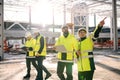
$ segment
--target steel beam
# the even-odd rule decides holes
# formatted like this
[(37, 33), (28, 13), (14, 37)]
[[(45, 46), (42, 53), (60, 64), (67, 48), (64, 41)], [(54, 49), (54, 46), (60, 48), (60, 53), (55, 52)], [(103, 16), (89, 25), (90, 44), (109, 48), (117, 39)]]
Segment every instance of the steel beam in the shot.
[(4, 27), (3, 20), (3, 0), (0, 0), (0, 60), (4, 59), (3, 58), (3, 31)]

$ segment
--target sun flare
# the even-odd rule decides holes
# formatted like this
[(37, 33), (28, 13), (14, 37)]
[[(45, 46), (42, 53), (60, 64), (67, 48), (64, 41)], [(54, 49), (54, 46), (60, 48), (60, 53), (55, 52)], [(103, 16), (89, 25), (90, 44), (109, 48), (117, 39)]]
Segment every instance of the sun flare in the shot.
[(32, 22), (42, 24), (51, 24), (52, 22), (52, 14), (53, 16), (52, 12), (52, 8), (49, 3), (45, 0), (42, 1), (32, 6), (31, 8), (32, 14), (31, 12)]

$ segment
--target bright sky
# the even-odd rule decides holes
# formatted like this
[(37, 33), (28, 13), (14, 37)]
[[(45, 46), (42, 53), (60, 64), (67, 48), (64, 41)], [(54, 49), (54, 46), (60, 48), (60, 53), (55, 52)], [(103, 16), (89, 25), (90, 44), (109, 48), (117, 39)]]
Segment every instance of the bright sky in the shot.
[(52, 22), (52, 18), (53, 14), (52, 9), (48, 3), (45, 1), (47, 0), (43, 1), (40, 3), (38, 3), (32, 6), (31, 9), (31, 13), (32, 11), (31, 15), (32, 17), (31, 18), (33, 23), (40, 23), (47, 24), (45, 23), (51, 24)]
[[(35, 23), (50, 24), (52, 24), (53, 22), (53, 13), (54, 15), (54, 23), (56, 24), (63, 24), (64, 22), (64, 15), (63, 11), (59, 12), (61, 11), (56, 11), (54, 6), (54, 9), (46, 0), (42, 0), (41, 2), (36, 4), (32, 6), (32, 22)], [(94, 16), (93, 15), (91, 16), (90, 14), (89, 19), (89, 24), (90, 26), (94, 26)], [(66, 22), (71, 22), (70, 18), (71, 20), (71, 14), (70, 13), (66, 13)], [(105, 16), (100, 17), (102, 16), (97, 16), (96, 14), (96, 24), (100, 22), (98, 21), (101, 21), (104, 17)], [(109, 22), (110, 24), (110, 19), (108, 18), (104, 21), (108, 22), (104, 25), (109, 26), (110, 26)]]
[(64, 21), (63, 17), (64, 18), (63, 14), (63, 10), (62, 12), (60, 11), (56, 11), (56, 7), (52, 7), (47, 1), (48, 0), (40, 0), (42, 1), (32, 6), (32, 22), (35, 23), (49, 24), (52, 24), (53, 22), (53, 14), (54, 16), (54, 23), (57, 24), (63, 24)]
[[(93, 15), (89, 15), (89, 26), (94, 26), (94, 16)], [(96, 15), (96, 25), (102, 20), (107, 16), (102, 16)], [(110, 18), (108, 16), (105, 20), (105, 26), (108, 26), (109, 28), (110, 24)]]

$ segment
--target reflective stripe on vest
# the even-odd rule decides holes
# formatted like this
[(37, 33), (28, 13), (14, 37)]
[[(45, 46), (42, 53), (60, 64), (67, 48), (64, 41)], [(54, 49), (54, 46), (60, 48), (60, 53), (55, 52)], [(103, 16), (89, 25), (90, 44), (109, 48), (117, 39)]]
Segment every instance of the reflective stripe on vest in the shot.
[(26, 56), (26, 58), (37, 58), (34, 56)]
[(79, 59), (80, 61), (82, 57), (82, 59), (87, 58), (93, 58), (95, 56), (91, 55), (87, 55), (89, 56), (85, 56), (79, 57)]
[[(80, 54), (88, 52), (92, 52), (92, 50), (85, 50), (80, 52), (82, 53)], [(72, 53), (77, 51), (61, 51), (67, 53)]]
[(81, 51), (81, 54), (85, 53), (92, 52), (92, 50), (83, 50), (85, 51)]
[(64, 62), (75, 62), (72, 60), (68, 61), (70, 60), (59, 60), (57, 61)]

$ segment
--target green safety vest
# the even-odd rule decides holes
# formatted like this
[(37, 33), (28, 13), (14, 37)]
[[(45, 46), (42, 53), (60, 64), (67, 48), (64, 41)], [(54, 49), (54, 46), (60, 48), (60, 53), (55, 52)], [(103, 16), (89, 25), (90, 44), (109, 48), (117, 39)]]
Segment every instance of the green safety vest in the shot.
[[(34, 51), (37, 52), (38, 52), (41, 46), (40, 45), (40, 40), (42, 36), (39, 36), (38, 38), (37, 36), (36, 43)], [(46, 40), (44, 38), (44, 47), (42, 51), (39, 56), (46, 56)]]
[[(65, 45), (63, 46), (65, 47), (67, 51), (66, 54), (67, 52), (66, 59), (68, 61), (72, 61), (74, 56), (74, 54), (73, 50), (75, 49), (76, 50), (77, 45), (77, 41), (73, 35), (71, 34), (70, 33), (66, 39), (64, 36), (60, 36), (57, 41), (56, 40), (55, 46), (61, 45)], [(60, 61), (62, 58), (62, 52), (58, 52), (58, 55), (57, 56)]]
[[(25, 47), (32, 47), (34, 49), (36, 41), (35, 39), (31, 38), (28, 42), (28, 39), (25, 43)], [(28, 51), (28, 55), (26, 56), (32, 56), (30, 57), (35, 56), (34, 51)]]
[[(80, 50), (81, 54), (79, 57), (78, 61), (77, 62), (78, 67), (78, 71), (82, 71), (81, 72), (86, 71), (90, 71), (93, 69), (90, 67), (95, 65), (91, 65), (90, 58), (93, 58), (93, 55), (90, 55), (87, 53), (92, 52), (93, 52), (93, 48), (94, 44), (93, 46), (93, 41), (90, 35), (89, 37), (88, 37), (84, 40), (80, 42), (78, 42), (78, 49)], [(93, 64), (93, 61), (92, 62)]]

